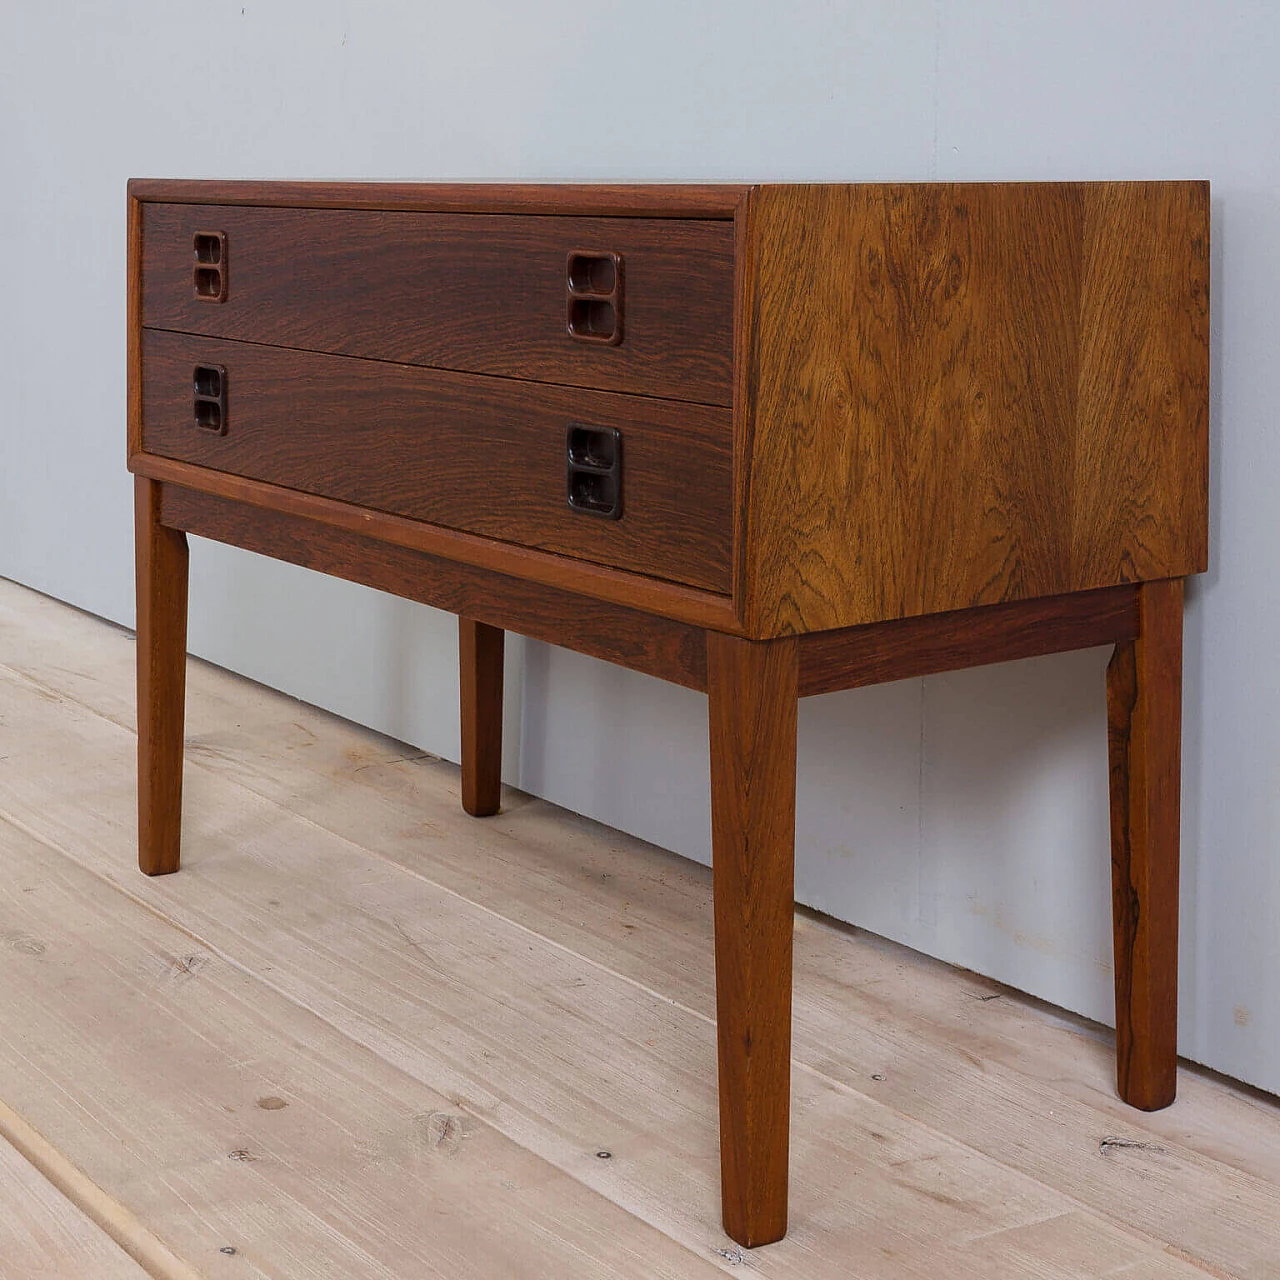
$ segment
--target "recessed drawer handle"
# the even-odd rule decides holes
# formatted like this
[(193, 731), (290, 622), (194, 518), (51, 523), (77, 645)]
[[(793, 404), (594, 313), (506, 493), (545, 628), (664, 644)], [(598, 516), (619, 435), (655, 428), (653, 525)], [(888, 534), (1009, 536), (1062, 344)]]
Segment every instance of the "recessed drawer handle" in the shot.
[(227, 238), (225, 233), (220, 231), (195, 231), (193, 238), (193, 288), (196, 299), (211, 302), (222, 302), (226, 300), (228, 284)]
[(225, 435), (227, 431), (227, 372), (225, 367), (197, 365), (193, 371), (193, 423), (198, 429), (219, 435)]
[(569, 252), (567, 260), (568, 333), (577, 340), (608, 345), (620, 345), (623, 335), (623, 259), (619, 253), (578, 250)]
[(622, 512), (622, 455), (621, 434), (617, 429), (592, 427), (579, 424), (569, 424), (567, 436), (567, 488), (569, 506), (577, 511), (609, 519), (620, 519)]

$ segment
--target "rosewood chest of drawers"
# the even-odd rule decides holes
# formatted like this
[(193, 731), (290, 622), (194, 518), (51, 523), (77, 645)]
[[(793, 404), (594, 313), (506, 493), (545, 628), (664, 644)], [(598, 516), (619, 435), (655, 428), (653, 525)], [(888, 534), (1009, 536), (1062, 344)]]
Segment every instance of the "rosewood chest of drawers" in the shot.
[(129, 185), (129, 465), (136, 477), (140, 868), (151, 875), (179, 867), (188, 533), (210, 537), (429, 603), (459, 615), (463, 806), (477, 816), (499, 808), (503, 631), (510, 629), (705, 691), (709, 700), (723, 1213), (727, 1233), (748, 1247), (779, 1239), (786, 1229), (796, 708), (800, 696), (1076, 647), (1115, 645), (1107, 677), (1119, 1092), (1136, 1107), (1161, 1108), (1175, 1096), (1182, 579), (1207, 567), (1208, 187), (1202, 183), (669, 186), (476, 186), (136, 181)]

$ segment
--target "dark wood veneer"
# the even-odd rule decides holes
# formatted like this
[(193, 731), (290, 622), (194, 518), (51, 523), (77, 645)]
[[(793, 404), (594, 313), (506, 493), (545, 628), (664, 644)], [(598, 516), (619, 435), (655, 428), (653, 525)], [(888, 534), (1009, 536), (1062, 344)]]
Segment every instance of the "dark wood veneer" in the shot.
[[(144, 206), (143, 325), (317, 351), (725, 405), (729, 405), (733, 312), (733, 227), (729, 222), (255, 208), (175, 204)], [(620, 254), (626, 269), (626, 339), (616, 346), (574, 341), (566, 321), (566, 258), (570, 250), (591, 250)], [(226, 301), (212, 307), (192, 290), (192, 236), (207, 227), (226, 233), (231, 258)]]
[(170, 484), (163, 484), (159, 520), (168, 529), (189, 532), (382, 590), (531, 638), (546, 641), (699, 690), (706, 688), (705, 632), (701, 628), (425, 553), (276, 510), (262, 509)]
[[(144, 330), (144, 449), (151, 453), (467, 532), (657, 576), (726, 594), (730, 591), (730, 419), (724, 409), (427, 369)], [(566, 500), (566, 432), (572, 423), (618, 428), (624, 437), (624, 517), (608, 523), (573, 511)], [(194, 365), (224, 366), (228, 382), (226, 434), (193, 429), (191, 375)]]
[(801, 637), (799, 693), (804, 696), (1095, 646), (1131, 641), (1138, 633), (1137, 586), (1120, 587), (897, 620), (832, 631), (808, 633)]
[(133, 455), (129, 467), (135, 474), (225, 498), (260, 511), (272, 511), (298, 516), (318, 524), (422, 552), (476, 568), (495, 571), (591, 599), (617, 604), (702, 627), (732, 632), (739, 628), (730, 598), (643, 575), (639, 575), (364, 508), (301, 491), (150, 454)]

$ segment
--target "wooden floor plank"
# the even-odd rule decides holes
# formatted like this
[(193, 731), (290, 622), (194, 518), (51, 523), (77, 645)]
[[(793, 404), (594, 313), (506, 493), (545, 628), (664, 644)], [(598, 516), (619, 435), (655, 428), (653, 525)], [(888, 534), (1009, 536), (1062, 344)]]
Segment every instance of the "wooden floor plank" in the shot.
[[(6, 940), (0, 974), (0, 1076), (8, 1103), (203, 1274), (212, 1277), (580, 1276), (683, 1277), (717, 1270), (464, 1113), (454, 1100), (421, 1085), (76, 864), (7, 822), (0, 822), (0, 937)], [(0, 701), (8, 728), (12, 698)]]
[(1153, 1256), (1149, 1249), (1135, 1247), (1133, 1237), (1100, 1221), (1088, 1212), (1073, 1211), (1059, 1216), (1003, 1232), (978, 1242), (978, 1251), (988, 1250), (993, 1269), (1001, 1266), (1028, 1280), (1073, 1280), (1080, 1277), (1102, 1278), (1119, 1277), (1131, 1280), (1135, 1268), (1157, 1266), (1158, 1272), (1167, 1260)]
[(46, 1277), (50, 1280), (146, 1280), (147, 1273), (6, 1141), (0, 1140), (0, 1280), (30, 1280), (34, 1277)]
[[(792, 1233), (784, 1244), (744, 1259), (715, 1231), (714, 1036), (710, 1018), (578, 955), (573, 951), (324, 830), (203, 767), (190, 771), (187, 868), (181, 876), (146, 882), (133, 872), (128, 734), (107, 720), (7, 673), (0, 685), (19, 765), (0, 771), (0, 805), (58, 848), (170, 917), (385, 1059), (444, 1094), (480, 1127), (493, 1125), (692, 1248), (691, 1259), (707, 1252), (765, 1275), (845, 1276), (849, 1257), (869, 1276), (991, 1275), (993, 1239), (1077, 1208), (1070, 1199), (845, 1084), (810, 1069), (797, 1075)], [(1163, 1275), (1191, 1275), (1195, 1269), (1164, 1255), (1147, 1238), (1128, 1236), (1128, 1248)], [(49, 779), (57, 761), (70, 762), (53, 802)]]

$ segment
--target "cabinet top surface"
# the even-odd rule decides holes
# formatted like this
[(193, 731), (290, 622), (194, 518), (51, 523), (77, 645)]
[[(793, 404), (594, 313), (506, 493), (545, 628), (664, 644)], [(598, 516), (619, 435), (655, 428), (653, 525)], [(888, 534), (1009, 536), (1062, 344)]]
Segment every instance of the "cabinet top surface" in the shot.
[[(147, 202), (231, 204), (271, 206), (493, 213), (554, 213), (604, 216), (732, 218), (750, 191), (761, 188), (882, 187), (886, 189), (928, 186), (1029, 188), (1060, 186), (1122, 186), (1127, 184), (1016, 182), (982, 183), (650, 183), (641, 184), (468, 182), (450, 183), (353, 181), (217, 180), (134, 178), (127, 184), (130, 198)], [(1197, 183), (1171, 182), (1167, 185), (1201, 185)]]
[(606, 216), (731, 218), (751, 187), (741, 184), (569, 184), (267, 181), (223, 181), (134, 178), (127, 184), (130, 198), (146, 202), (228, 204), (326, 208), (402, 210), (457, 213), (549, 213)]

